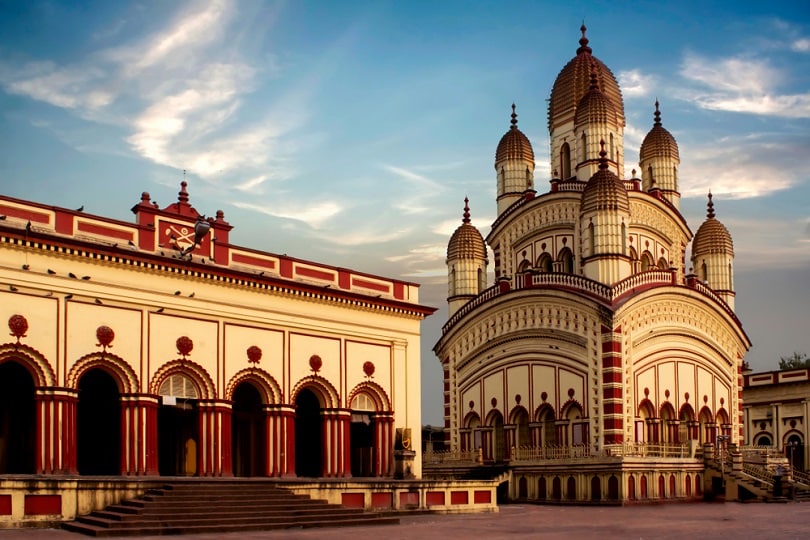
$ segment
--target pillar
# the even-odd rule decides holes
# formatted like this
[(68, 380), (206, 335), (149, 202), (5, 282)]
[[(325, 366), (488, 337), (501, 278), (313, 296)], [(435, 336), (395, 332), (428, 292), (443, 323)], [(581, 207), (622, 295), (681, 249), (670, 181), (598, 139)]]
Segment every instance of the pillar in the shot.
[(374, 425), (375, 429), (374, 440), (374, 453), (375, 457), (374, 472), (374, 476), (381, 477), (388, 477), (393, 475), (393, 462), (394, 434), (393, 428), (394, 420), (392, 411), (374, 414)]
[(271, 477), (287, 477), (294, 476), (295, 466), (295, 450), (294, 443), (295, 421), (295, 412), (293, 406), (271, 405), (265, 408), (266, 420), (266, 427), (265, 431), (266, 439), (265, 443), (266, 453), (266, 468), (265, 475)]
[(121, 398), (121, 446), (120, 469), (122, 475), (158, 475), (158, 442), (157, 427), (158, 410), (160, 403), (160, 396), (146, 394), (123, 394)]
[(231, 404), (227, 400), (202, 400), (198, 401), (199, 430), (198, 453), (198, 465), (197, 470), (199, 476), (221, 476), (228, 477), (232, 476), (232, 457), (231, 453), (232, 443), (231, 423), (232, 413)]
[(623, 442), (624, 427), (622, 410), (623, 398), (621, 326), (613, 329), (602, 325), (601, 333), (602, 341), (602, 377), (603, 419), (603, 441), (605, 445), (619, 444)]
[(78, 400), (78, 393), (74, 390), (68, 388), (54, 387), (40, 387), (35, 390), (36, 437), (35, 474), (77, 474), (76, 447), (76, 408)]
[(322, 409), (322, 442), (323, 446), (322, 455), (322, 477), (351, 477), (350, 446), (350, 432), (351, 412), (347, 409)]

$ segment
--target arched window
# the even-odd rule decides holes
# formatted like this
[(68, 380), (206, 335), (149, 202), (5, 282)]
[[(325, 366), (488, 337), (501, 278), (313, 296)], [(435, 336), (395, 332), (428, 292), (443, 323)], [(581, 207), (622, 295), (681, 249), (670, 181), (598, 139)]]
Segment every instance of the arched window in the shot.
[(657, 267), (662, 270), (666, 270), (669, 269), (669, 264), (667, 260), (663, 257), (660, 257), (658, 261)]
[(570, 148), (567, 142), (562, 145), (560, 152), (560, 161), (561, 179), (565, 180), (571, 177), (571, 165)]
[(595, 248), (596, 244), (595, 235), (595, 227), (593, 223), (594, 222), (590, 222), (588, 228), (589, 233), (590, 253), (591, 256), (595, 255)]
[(573, 261), (573, 255), (570, 249), (566, 247), (561, 251), (558, 257), (558, 261), (560, 262), (560, 267), (561, 271), (570, 274), (574, 272)]
[(536, 265), (536, 269), (542, 272), (550, 272), (553, 270), (552, 265), (552, 261), (551, 256), (547, 253), (543, 253), (539, 258)]
[(527, 190), (531, 190), (533, 186), (532, 185), (532, 177), (530, 169), (527, 166), (525, 173), (526, 184), (526, 188)]
[(478, 279), (478, 291), (479, 293), (485, 289), (486, 289), (486, 272), (481, 268), (480, 267), (477, 271)]
[(653, 257), (649, 251), (643, 251), (641, 258), (641, 271), (645, 271), (655, 269), (655, 265)]
[(518, 270), (518, 272), (525, 272), (531, 269), (531, 265), (530, 261), (524, 259), (519, 265)]
[(765, 446), (769, 447), (772, 446), (772, 439), (767, 435), (759, 435), (755, 440), (754, 445), (757, 446)]

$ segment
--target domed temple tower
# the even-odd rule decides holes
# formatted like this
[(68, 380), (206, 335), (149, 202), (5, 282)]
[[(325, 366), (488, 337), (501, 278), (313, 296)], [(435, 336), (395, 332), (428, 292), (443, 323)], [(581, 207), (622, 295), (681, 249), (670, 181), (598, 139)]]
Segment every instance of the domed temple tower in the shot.
[[(715, 218), (710, 198), (708, 217), (695, 235), (691, 258), (695, 274), (686, 271), (686, 250), (694, 236), (679, 209), (679, 150), (674, 138), (662, 125), (659, 103), (655, 103), (654, 124), (641, 145), (638, 166), (627, 179), (624, 173), (624, 106), (620, 88), (610, 69), (593, 55), (584, 25), (576, 54), (554, 80), (548, 110), (551, 176), (546, 193), (535, 188), (532, 142), (518, 129), (514, 104), (511, 127), (498, 143), (495, 160), (497, 217), (484, 241), (469, 221), (469, 210), (447, 246), (449, 317), (434, 348), (445, 373), (445, 437), (454, 457), (513, 467), (511, 496), (528, 499), (561, 499), (563, 487), (572, 500), (627, 500), (700, 496), (711, 475), (700, 456), (702, 450), (720, 442), (739, 443), (742, 430), (741, 367), (750, 343), (734, 310), (733, 247), (729, 231)], [(495, 283), (485, 286), (486, 244), (493, 250)], [(678, 460), (661, 459), (677, 454)]]

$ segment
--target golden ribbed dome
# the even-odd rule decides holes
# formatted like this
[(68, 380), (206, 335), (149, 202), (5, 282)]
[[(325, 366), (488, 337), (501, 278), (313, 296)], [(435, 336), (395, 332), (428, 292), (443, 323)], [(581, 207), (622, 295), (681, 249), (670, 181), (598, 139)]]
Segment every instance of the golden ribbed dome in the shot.
[(716, 219), (713, 208), (712, 196), (709, 192), (709, 198), (707, 215), (707, 219), (702, 223), (694, 237), (692, 247), (693, 257), (713, 253), (718, 253), (734, 255), (732, 238), (728, 230), (720, 221)]
[(620, 211), (629, 212), (629, 198), (623, 182), (608, 167), (607, 153), (604, 149), (604, 141), (601, 141), (602, 149), (600, 153), (599, 169), (588, 181), (582, 194), (581, 205), (581, 212), (586, 212), (596, 210)]
[(529, 139), (517, 127), (517, 116), (515, 112), (515, 105), (512, 104), (511, 126), (509, 130), (501, 139), (497, 147), (495, 161), (497, 163), (509, 159), (520, 159), (534, 163), (534, 153)]
[(640, 161), (642, 162), (652, 158), (659, 157), (673, 159), (680, 161), (678, 146), (674, 138), (669, 131), (662, 127), (658, 101), (656, 99), (655, 106), (656, 105), (654, 126), (646, 136), (640, 148)]
[(575, 125), (580, 126), (594, 123), (617, 122), (618, 116), (615, 108), (612, 103), (599, 88), (598, 79), (595, 71), (591, 72), (591, 84), (589, 89), (584, 95), (576, 108)]
[(457, 228), (453, 234), (448, 244), (447, 255), (447, 260), (462, 259), (487, 259), (486, 247), (483, 238), (478, 229), (470, 224), (470, 216), (467, 197), (465, 199), (465, 206), (462, 225)]
[(586, 26), (581, 27), (582, 36), (579, 42), (580, 46), (577, 50), (577, 54), (559, 73), (552, 88), (548, 112), (549, 130), (574, 117), (579, 102), (590, 88), (591, 71), (596, 71), (599, 87), (615, 108), (619, 116), (618, 120), (621, 126), (625, 126), (623, 101), (619, 85), (611, 71), (604, 63), (591, 54), (592, 50), (588, 45), (588, 40), (585, 36)]

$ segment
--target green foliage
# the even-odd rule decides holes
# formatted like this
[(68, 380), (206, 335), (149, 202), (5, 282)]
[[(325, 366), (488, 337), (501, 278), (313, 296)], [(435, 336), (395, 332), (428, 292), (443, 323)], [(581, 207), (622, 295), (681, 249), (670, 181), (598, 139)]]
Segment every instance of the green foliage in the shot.
[(785, 370), (806, 368), (810, 368), (810, 360), (805, 353), (794, 352), (792, 356), (781, 357), (779, 363), (779, 370)]

